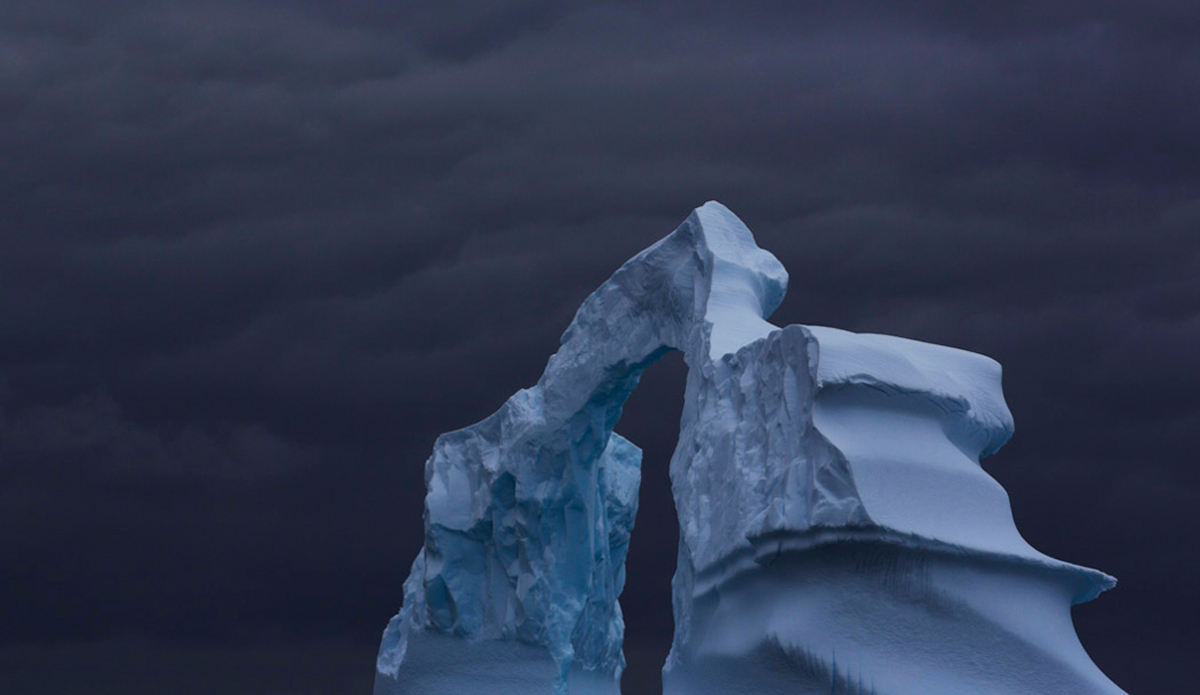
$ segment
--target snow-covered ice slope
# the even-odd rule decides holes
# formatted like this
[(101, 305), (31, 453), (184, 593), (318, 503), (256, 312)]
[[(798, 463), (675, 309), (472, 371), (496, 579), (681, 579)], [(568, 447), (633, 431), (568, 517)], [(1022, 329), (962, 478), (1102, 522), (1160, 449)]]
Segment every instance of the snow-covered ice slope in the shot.
[(673, 593), (677, 635), (663, 675), (667, 693), (912, 693), (1120, 693), (1089, 660), (1074, 635), (1069, 608), (1113, 585), (1109, 576), (1045, 557), (1027, 544), (1015, 529), (1006, 493), (979, 465), (979, 458), (997, 450), (1013, 432), (1001, 391), (999, 364), (977, 354), (903, 339), (794, 325), (780, 329), (765, 321), (785, 295), (787, 273), (726, 207), (710, 202), (695, 211), (675, 232), (627, 262), (583, 303), (537, 385), (519, 392), (486, 421), (440, 437), (426, 466), (426, 540), (405, 585), (405, 605), (386, 629), (378, 658), (376, 695), (407, 693), (615, 693), (624, 661), (619, 596), (640, 478), (640, 450), (611, 431), (643, 369), (670, 349), (684, 350), (689, 372), (679, 443), (669, 469), (682, 533)]

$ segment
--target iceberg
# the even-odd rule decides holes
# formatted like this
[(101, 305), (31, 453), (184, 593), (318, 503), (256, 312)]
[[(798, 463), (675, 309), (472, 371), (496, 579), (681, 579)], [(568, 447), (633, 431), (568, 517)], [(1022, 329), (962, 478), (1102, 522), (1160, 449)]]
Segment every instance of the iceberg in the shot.
[(537, 384), (516, 394), (483, 422), (439, 437), (426, 464), (425, 541), (405, 582), (403, 606), (384, 631), (377, 663), (375, 695), (616, 694), (622, 669), (624, 559), (636, 516), (641, 457), (637, 447), (612, 431), (643, 370), (670, 350), (681, 350), (689, 369), (679, 439), (669, 470), (681, 532), (673, 585), (674, 639), (664, 670), (664, 692), (676, 695), (838, 693), (859, 695), (1066, 694), (1116, 695), (1122, 692), (1090, 660), (1075, 634), (1069, 608), (1115, 585), (1103, 572), (1055, 560), (1033, 549), (1016, 530), (1006, 492), (978, 463), (1010, 439), (1014, 423), (1002, 396), (1000, 364), (974, 353), (900, 338), (800, 325), (778, 327), (766, 321), (786, 293), (787, 272), (729, 209), (711, 201), (695, 210), (674, 232), (626, 262), (581, 305)]

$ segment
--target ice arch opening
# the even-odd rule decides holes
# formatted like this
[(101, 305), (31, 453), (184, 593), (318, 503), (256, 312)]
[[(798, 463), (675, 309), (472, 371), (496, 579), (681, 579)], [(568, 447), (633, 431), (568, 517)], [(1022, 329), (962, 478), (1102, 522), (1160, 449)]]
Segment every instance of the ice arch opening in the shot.
[(629, 578), (620, 599), (625, 625), (624, 654), (627, 665), (621, 677), (621, 692), (627, 695), (656, 695), (662, 692), (662, 668), (670, 648), (673, 629), (671, 586), (679, 540), (679, 530), (669, 476), (669, 462), (676, 447), (688, 369), (679, 351), (672, 351), (644, 372), (637, 388), (627, 402), (615, 431), (642, 448), (642, 479), (639, 492), (638, 515), (626, 559), (626, 573)]
[[(688, 369), (683, 416), (669, 474), (681, 532), (673, 587), (675, 635), (664, 673), (664, 689), (677, 694), (727, 693), (748, 682), (757, 693), (1119, 693), (1084, 655), (1070, 623), (1069, 606), (1111, 586), (1111, 577), (1042, 556), (1017, 534), (1004, 490), (979, 468), (978, 459), (1002, 446), (1013, 430), (1001, 393), (999, 364), (976, 354), (901, 339), (802, 326), (776, 327), (765, 320), (785, 296), (787, 272), (729, 209), (713, 201), (697, 209), (671, 234), (625, 263), (582, 304), (537, 384), (516, 394), (482, 423), (440, 436), (426, 465), (425, 543), (404, 586), (404, 606), (385, 631), (377, 664), (376, 694), (616, 693), (622, 668), (623, 620), (619, 603), (641, 472), (639, 449), (612, 431), (643, 370), (670, 350), (682, 350)], [(968, 667), (938, 656), (970, 643), (971, 635), (983, 635), (986, 668)], [(894, 619), (930, 640), (908, 650), (878, 624)], [(994, 609), (1017, 602), (1027, 603), (1038, 618), (1021, 622)]]

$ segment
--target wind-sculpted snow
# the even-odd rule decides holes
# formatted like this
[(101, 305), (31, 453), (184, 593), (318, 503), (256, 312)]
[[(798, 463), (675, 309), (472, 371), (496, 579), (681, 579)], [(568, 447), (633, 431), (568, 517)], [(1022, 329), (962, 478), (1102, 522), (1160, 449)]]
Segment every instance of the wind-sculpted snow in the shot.
[(667, 693), (751, 693), (1120, 693), (1089, 660), (1074, 635), (1068, 608), (1113, 585), (1108, 575), (1045, 557), (1020, 538), (1004, 490), (979, 465), (979, 459), (997, 450), (1012, 434), (1012, 420), (1001, 394), (999, 364), (974, 353), (897, 338), (794, 325), (779, 329), (765, 320), (785, 295), (787, 274), (732, 213), (715, 202), (696, 210), (676, 231), (626, 263), (582, 304), (537, 385), (517, 393), (486, 421), (439, 437), (426, 467), (425, 543), (404, 586), (405, 604), (386, 629), (378, 660), (376, 694), (617, 693), (624, 626), (618, 602), (641, 474), (639, 450), (612, 430), (645, 367), (672, 349), (683, 350), (689, 370), (679, 441), (669, 469), (682, 535), (673, 592), (676, 634), (663, 677)]
[(676, 635), (664, 673), (664, 691), (673, 695), (748, 693), (955, 695), (1120, 694), (1087, 657), (1072, 628), (1069, 606), (1090, 599), (1114, 583), (1106, 574), (1051, 559), (1029, 546), (1016, 530), (1005, 490), (978, 465), (980, 456), (997, 450), (1012, 434), (1012, 419), (1000, 395), (1000, 367), (995, 361), (964, 351), (885, 336), (854, 334), (830, 328), (789, 326), (689, 374), (679, 446), (670, 468), (681, 527), (680, 552), (674, 585)]

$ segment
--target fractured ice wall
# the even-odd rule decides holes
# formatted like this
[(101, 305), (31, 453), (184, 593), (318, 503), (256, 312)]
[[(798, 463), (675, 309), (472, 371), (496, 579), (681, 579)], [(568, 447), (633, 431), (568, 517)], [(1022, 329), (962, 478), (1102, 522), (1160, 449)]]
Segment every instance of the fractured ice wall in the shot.
[(679, 442), (669, 470), (682, 534), (673, 594), (677, 634), (663, 675), (667, 693), (704, 693), (1120, 693), (1089, 661), (1074, 635), (1068, 608), (1112, 585), (1108, 575), (1047, 558), (1028, 545), (1015, 529), (1006, 493), (977, 463), (1008, 440), (1013, 424), (1000, 392), (1000, 365), (980, 355), (904, 339), (793, 325), (780, 329), (765, 321), (785, 294), (787, 273), (728, 209), (711, 202), (697, 209), (676, 231), (626, 263), (582, 304), (537, 385), (517, 393), (486, 421), (440, 436), (426, 465), (425, 543), (405, 584), (404, 606), (385, 631), (378, 661), (376, 693), (615, 693), (624, 661), (620, 651), (624, 627), (617, 598), (624, 584), (624, 560), (636, 509), (641, 451), (611, 431), (643, 369), (671, 348), (683, 350), (689, 371)]

